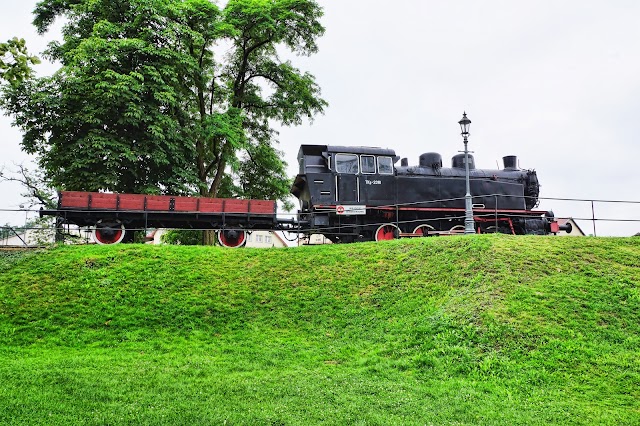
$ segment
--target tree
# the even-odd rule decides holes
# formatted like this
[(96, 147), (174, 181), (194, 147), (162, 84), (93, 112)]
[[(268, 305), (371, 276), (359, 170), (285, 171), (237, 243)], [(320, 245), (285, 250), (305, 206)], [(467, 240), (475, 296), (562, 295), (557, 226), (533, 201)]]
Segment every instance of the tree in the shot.
[[(282, 157), (274, 147), (275, 131), (269, 126), (272, 120), (287, 125), (300, 124), (303, 117), (311, 119), (327, 105), (319, 96), (320, 90), (311, 74), (301, 72), (289, 62), (279, 61), (278, 47), (285, 48), (299, 55), (309, 55), (317, 52), (316, 39), (325, 32), (319, 21), (323, 10), (312, 0), (275, 0), (269, 1), (231, 0), (224, 9), (222, 21), (226, 39), (231, 45), (224, 62), (217, 67), (222, 72), (206, 81), (197, 97), (213, 100), (208, 111), (202, 109), (200, 114), (204, 119), (222, 117), (231, 131), (220, 133), (202, 132), (199, 139), (200, 146), (211, 146), (198, 156), (200, 181), (209, 183), (207, 188), (201, 188), (201, 194), (215, 196), (220, 189), (227, 164), (237, 171), (240, 183), (239, 195), (270, 198), (282, 198), (288, 191), (283, 162), (273, 160)], [(238, 158), (239, 148), (244, 148), (244, 158)], [(256, 171), (263, 172), (262, 179), (256, 179)], [(261, 183), (261, 190), (252, 185)]]
[(14, 37), (6, 42), (0, 44), (0, 79), (5, 81), (12, 86), (18, 85), (23, 81), (33, 76), (33, 72), (31, 66), (40, 63), (40, 60), (35, 56), (30, 55), (27, 51), (25, 40)]
[(279, 52), (287, 50), (299, 55), (309, 55), (317, 52), (316, 39), (325, 32), (319, 20), (323, 12), (314, 0), (230, 0), (222, 10), (208, 0), (43, 0), (36, 6), (34, 23), (40, 33), (46, 32), (55, 19), (62, 16), (66, 18), (62, 43), (51, 43), (46, 56), (63, 64), (54, 77), (26, 80), (4, 88), (2, 105), (24, 132), (22, 148), (36, 156), (46, 175), (56, 187), (72, 190), (184, 193), (194, 191), (206, 196), (232, 196), (283, 199), (288, 193), (287, 179), (272, 124), (296, 125), (322, 111), (326, 105), (313, 76), (280, 59)]
[(150, 193), (163, 191), (183, 193), (195, 182), (195, 174), (191, 172), (193, 153), (187, 129), (188, 115), (176, 94), (182, 88), (176, 64), (180, 57), (168, 44), (172, 40), (162, 32), (155, 33), (153, 27), (162, 28), (163, 16), (156, 13), (154, 7), (161, 8), (163, 1), (139, 2), (136, 8), (129, 7), (124, 1), (109, 2), (44, 0), (37, 5), (35, 22), (39, 31), (44, 31), (56, 16), (63, 14), (70, 20), (64, 28), (63, 44), (51, 43), (46, 56), (63, 64), (55, 76), (28, 80), (5, 89), (4, 106), (24, 132), (22, 147), (26, 152), (37, 155), (39, 164), (54, 186), (61, 189), (97, 191), (103, 190)]
[[(56, 192), (47, 181), (41, 170), (31, 170), (22, 164), (18, 164), (15, 170), (6, 171), (4, 168), (0, 169), (0, 183), (7, 182), (17, 182), (23, 187), (23, 191), (20, 195), (27, 200), (19, 207), (32, 212), (37, 208), (55, 209), (57, 205)], [(62, 229), (56, 225), (56, 219), (50, 216), (36, 217), (25, 219), (24, 225), (16, 226), (5, 225), (2, 235), (4, 239), (8, 234), (17, 235), (22, 233), (26, 242), (28, 233), (28, 243), (49, 244), (54, 238), (58, 241), (65, 241), (77, 240), (77, 237), (62, 233)]]
[(42, 207), (48, 209), (55, 209), (57, 205), (56, 195), (55, 191), (45, 177), (41, 170), (30, 171), (26, 166), (20, 164), (16, 166), (16, 170), (7, 172), (4, 168), (0, 169), (0, 183), (5, 182), (16, 182), (21, 184), (25, 192), (19, 194), (27, 199), (26, 206), (29, 210), (35, 207)]

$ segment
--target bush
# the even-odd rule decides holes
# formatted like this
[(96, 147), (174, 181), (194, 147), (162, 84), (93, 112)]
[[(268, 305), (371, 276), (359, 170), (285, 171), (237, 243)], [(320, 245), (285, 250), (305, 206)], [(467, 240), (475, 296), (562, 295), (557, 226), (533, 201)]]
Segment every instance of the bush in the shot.
[(175, 245), (203, 245), (203, 231), (199, 230), (169, 230), (166, 234), (162, 235), (161, 240), (163, 243)]

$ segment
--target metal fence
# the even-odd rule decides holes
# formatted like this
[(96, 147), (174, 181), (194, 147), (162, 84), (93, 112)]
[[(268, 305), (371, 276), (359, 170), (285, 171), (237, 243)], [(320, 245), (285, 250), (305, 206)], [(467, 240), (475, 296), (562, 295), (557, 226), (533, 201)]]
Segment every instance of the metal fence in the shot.
[(558, 218), (571, 218), (578, 224), (586, 235), (601, 236), (632, 236), (640, 233), (640, 201), (592, 199), (560, 198), (549, 197), (541, 199), (540, 207), (544, 210), (553, 210)]

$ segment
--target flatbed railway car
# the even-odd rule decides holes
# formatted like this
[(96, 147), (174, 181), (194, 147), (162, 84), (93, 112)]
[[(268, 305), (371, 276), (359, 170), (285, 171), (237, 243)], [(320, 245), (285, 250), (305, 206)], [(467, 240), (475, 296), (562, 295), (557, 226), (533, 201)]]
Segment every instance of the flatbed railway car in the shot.
[(276, 202), (267, 200), (230, 199), (160, 195), (124, 194), (66, 191), (60, 191), (58, 201), (58, 208), (54, 210), (42, 210), (40, 215), (57, 215), (63, 223), (70, 223), (80, 226), (91, 227), (95, 242), (102, 244), (113, 244), (121, 242), (133, 235), (132, 230), (151, 228), (211, 229), (217, 230), (218, 242), (225, 247), (238, 247), (245, 244), (247, 230), (270, 230), (277, 227)]

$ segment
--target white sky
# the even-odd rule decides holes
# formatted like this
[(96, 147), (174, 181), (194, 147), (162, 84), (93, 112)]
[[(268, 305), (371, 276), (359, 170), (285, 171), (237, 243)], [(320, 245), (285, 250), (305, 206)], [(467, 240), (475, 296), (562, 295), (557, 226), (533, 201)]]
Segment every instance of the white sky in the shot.
[[(457, 122), (465, 110), (472, 121), (469, 143), (479, 168), (494, 168), (504, 155), (518, 155), (520, 167), (537, 169), (542, 197), (573, 198), (638, 201), (640, 145), (635, 139), (640, 108), (640, 2), (633, 0), (539, 0), (532, 2), (505, 0), (398, 0), (394, 2), (371, 0), (320, 1), (325, 11), (326, 34), (320, 41), (320, 53), (310, 58), (293, 58), (295, 65), (314, 74), (330, 107), (310, 125), (281, 129), (280, 139), (291, 176), (296, 173), (296, 155), (300, 144), (364, 145), (391, 148), (414, 165), (422, 152), (440, 151), (447, 166), (450, 157), (463, 147)], [(30, 52), (41, 53), (51, 36), (38, 37), (30, 24), (36, 0), (13, 1), (1, 0), (0, 41), (15, 36), (26, 38)], [(10, 169), (12, 162), (26, 161), (19, 147), (21, 136), (6, 117), (0, 117), (0, 133), (3, 145), (1, 163)], [(596, 217), (640, 219), (640, 205), (595, 203)], [(557, 216), (591, 217), (591, 204), (546, 200), (539, 207), (554, 210)], [(597, 235), (631, 235), (640, 231), (640, 223), (597, 222)], [(0, 186), (0, 208), (13, 209), (21, 203), (20, 187), (3, 182)], [(0, 222), (21, 223), (25, 215), (0, 213)], [(55, 67), (45, 63), (37, 67), (40, 74), (50, 73)], [(579, 222), (585, 233), (593, 233), (591, 222)]]

